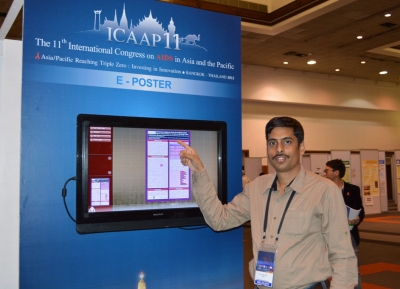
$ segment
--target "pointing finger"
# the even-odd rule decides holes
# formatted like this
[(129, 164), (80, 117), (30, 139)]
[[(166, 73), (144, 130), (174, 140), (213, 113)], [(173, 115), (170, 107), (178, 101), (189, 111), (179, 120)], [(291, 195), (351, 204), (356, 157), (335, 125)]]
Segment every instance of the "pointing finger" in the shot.
[(180, 140), (177, 140), (177, 143), (184, 147), (186, 149), (190, 148), (190, 146)]

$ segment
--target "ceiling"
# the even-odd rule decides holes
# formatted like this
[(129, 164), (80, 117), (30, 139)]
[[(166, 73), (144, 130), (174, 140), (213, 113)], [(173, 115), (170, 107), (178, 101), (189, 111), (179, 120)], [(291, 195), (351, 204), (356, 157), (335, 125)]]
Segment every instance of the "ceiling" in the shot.
[[(242, 20), (242, 64), (300, 71), (304, 73), (320, 73), (328, 75), (370, 80), (376, 83), (390, 83), (398, 86), (400, 82), (400, 0), (245, 0), (160, 0), (159, 1), (240, 16)], [(23, 0), (0, 0), (0, 40), (5, 39), (22, 40), (22, 10)], [(306, 63), (310, 60), (315, 60), (317, 64), (311, 65)], [(388, 71), (385, 75), (378, 74), (381, 71)], [(385, 17), (386, 13), (391, 13), (391, 17)], [(356, 39), (361, 35), (363, 39)]]

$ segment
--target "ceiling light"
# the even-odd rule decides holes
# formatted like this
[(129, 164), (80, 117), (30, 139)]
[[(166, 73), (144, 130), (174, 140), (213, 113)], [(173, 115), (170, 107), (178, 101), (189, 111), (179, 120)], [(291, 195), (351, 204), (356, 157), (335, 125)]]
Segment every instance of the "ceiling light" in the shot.
[(340, 69), (335, 69), (335, 71), (340, 71)]
[(388, 13), (383, 16), (387, 17), (391, 17), (391, 15), (392, 14)]
[(285, 61), (285, 62), (282, 63), (286, 65), (289, 63)]
[(362, 39), (364, 37), (362, 36), (357, 36), (357, 39)]
[(315, 60), (311, 60), (306, 63), (310, 65), (316, 64), (316, 61)]
[(380, 71), (379, 74), (384, 75), (382, 74), (387, 74), (389, 72), (385, 71)]
[(365, 61), (361, 61), (361, 64), (365, 64), (366, 62)]

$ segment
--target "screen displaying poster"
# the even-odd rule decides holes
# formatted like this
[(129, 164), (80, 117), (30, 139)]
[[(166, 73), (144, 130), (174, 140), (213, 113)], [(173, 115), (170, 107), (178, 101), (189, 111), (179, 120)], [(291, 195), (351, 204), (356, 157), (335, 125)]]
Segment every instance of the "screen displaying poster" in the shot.
[(177, 142), (178, 139), (190, 145), (190, 131), (147, 130), (146, 135), (146, 165), (147, 169), (146, 176), (147, 181), (146, 192), (146, 201), (151, 202), (162, 202), (176, 200), (190, 200), (190, 187), (189, 168), (182, 165), (179, 154), (181, 147)]

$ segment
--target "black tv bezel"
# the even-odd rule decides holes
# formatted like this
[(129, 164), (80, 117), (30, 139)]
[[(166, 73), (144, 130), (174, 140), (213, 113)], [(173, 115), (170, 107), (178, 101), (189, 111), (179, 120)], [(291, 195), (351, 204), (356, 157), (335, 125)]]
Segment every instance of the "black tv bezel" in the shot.
[(77, 115), (77, 134), (76, 201), (76, 229), (79, 234), (135, 230), (178, 227), (197, 226), (201, 226), (206, 224), (203, 216), (199, 208), (183, 208), (129, 211), (109, 212), (97, 212), (94, 214), (89, 214), (87, 205), (88, 197), (88, 139), (87, 135), (89, 126), (103, 126), (159, 129), (216, 131), (218, 136), (218, 158), (217, 162), (218, 184), (217, 190), (218, 196), (222, 203), (227, 203), (227, 124), (223, 121), (197, 120), (120, 116), (81, 114)]

